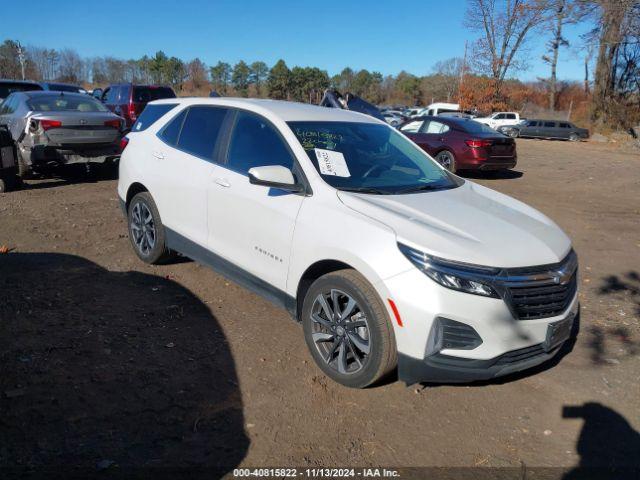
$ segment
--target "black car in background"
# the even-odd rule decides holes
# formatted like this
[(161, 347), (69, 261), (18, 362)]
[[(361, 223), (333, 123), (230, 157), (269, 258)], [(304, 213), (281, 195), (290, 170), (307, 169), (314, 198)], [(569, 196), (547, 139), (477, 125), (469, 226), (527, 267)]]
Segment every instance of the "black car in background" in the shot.
[(16, 80), (12, 80), (0, 79), (0, 101), (4, 99), (14, 92), (18, 92), (39, 90), (43, 90), (43, 87), (39, 84), (35, 82)]
[(516, 125), (506, 125), (497, 128), (499, 132), (514, 138), (519, 137), (554, 139), (561, 139), (573, 141), (577, 141), (589, 138), (589, 130), (578, 127), (567, 121), (546, 120), (536, 119), (530, 119)]

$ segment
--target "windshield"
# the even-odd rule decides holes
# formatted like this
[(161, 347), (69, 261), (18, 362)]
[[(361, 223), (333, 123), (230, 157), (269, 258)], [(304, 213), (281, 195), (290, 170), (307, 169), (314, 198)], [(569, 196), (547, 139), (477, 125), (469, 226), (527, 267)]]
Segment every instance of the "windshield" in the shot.
[(453, 188), (461, 184), (459, 180), (440, 167), (408, 139), (388, 126), (368, 123), (333, 122), (290, 122), (289, 125), (321, 176), (330, 186), (343, 190), (383, 194), (407, 193), (413, 191)]
[(51, 111), (60, 112), (68, 111), (87, 112), (107, 112), (108, 110), (103, 104), (89, 96), (81, 94), (73, 94), (69, 95), (57, 94), (41, 95), (32, 97), (28, 102), (29, 109), (33, 111), (42, 112), (47, 112)]

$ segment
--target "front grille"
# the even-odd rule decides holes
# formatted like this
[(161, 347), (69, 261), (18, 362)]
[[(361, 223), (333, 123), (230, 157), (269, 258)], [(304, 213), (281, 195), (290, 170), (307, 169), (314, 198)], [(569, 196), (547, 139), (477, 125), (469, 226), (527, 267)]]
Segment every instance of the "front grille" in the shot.
[(538, 267), (513, 269), (508, 270), (506, 278), (502, 283), (506, 290), (505, 298), (515, 316), (520, 320), (529, 320), (552, 317), (562, 314), (569, 306), (577, 291), (577, 258), (573, 250), (563, 261), (557, 264)]
[(508, 352), (499, 357), (495, 363), (495, 365), (508, 365), (521, 362), (527, 360), (546, 354), (542, 344), (536, 345)]
[(575, 272), (567, 284), (553, 284), (530, 287), (510, 287), (511, 303), (519, 319), (526, 320), (544, 318), (559, 315), (567, 309), (573, 298), (577, 289), (577, 275)]

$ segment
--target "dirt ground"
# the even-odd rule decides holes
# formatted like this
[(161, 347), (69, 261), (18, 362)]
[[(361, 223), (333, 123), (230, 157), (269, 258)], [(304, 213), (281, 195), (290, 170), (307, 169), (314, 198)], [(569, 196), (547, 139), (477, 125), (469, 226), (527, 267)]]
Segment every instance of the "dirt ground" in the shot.
[(576, 346), (556, 365), (488, 384), (468, 386), (406, 386), (398, 381), (358, 392), (330, 382), (314, 365), (304, 343), (301, 329), (284, 311), (191, 261), (153, 267), (142, 264), (133, 253), (118, 203), (115, 180), (84, 181), (51, 179), (29, 181), (26, 190), (0, 195), (0, 243), (12, 250), (0, 256), (0, 468), (81, 466), (91, 470), (137, 467), (219, 467), (228, 473), (235, 467), (407, 467), (430, 466), (481, 467), (640, 467), (640, 155), (600, 144), (518, 140), (519, 162), (516, 172), (496, 177), (473, 177), (476, 181), (531, 204), (555, 220), (572, 237), (581, 265), (581, 330)]

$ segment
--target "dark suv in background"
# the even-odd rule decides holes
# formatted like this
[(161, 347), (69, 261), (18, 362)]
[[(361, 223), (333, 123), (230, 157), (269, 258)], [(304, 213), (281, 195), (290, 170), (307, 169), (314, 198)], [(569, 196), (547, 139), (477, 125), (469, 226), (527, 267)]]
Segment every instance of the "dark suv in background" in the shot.
[(166, 86), (144, 85), (139, 85), (128, 83), (113, 84), (106, 88), (102, 94), (101, 100), (111, 111), (125, 119), (125, 129), (129, 130), (142, 112), (148, 102), (161, 99), (170, 98), (176, 98), (176, 95), (172, 88)]
[(589, 130), (578, 127), (568, 121), (564, 121), (533, 119), (529, 119), (517, 125), (507, 125), (498, 127), (498, 131), (513, 138), (520, 137), (540, 138), (551, 139), (563, 139), (573, 141), (577, 141), (589, 138)]

